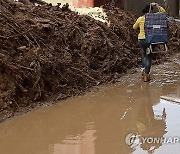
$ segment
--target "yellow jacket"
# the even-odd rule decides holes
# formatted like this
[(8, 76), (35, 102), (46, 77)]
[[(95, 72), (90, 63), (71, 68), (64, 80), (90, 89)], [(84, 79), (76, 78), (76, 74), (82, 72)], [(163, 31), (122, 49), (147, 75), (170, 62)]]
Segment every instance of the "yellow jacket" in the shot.
[[(133, 29), (138, 29), (139, 27), (140, 31), (140, 32), (138, 36), (138, 39), (145, 39), (145, 32), (144, 28), (145, 20), (145, 16), (140, 16), (142, 17), (139, 17), (133, 26)], [(165, 13), (166, 12), (164, 8), (162, 7), (161, 6), (159, 10), (161, 14), (162, 13)]]

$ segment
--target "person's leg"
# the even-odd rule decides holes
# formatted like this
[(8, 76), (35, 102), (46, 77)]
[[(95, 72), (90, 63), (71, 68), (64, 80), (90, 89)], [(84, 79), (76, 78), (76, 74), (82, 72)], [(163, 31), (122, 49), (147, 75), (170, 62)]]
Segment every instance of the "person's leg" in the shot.
[(145, 73), (149, 74), (150, 73), (151, 65), (151, 60), (152, 62), (151, 58), (151, 54), (146, 54), (144, 58), (145, 60), (144, 61), (145, 69)]
[(143, 56), (142, 61), (142, 66), (144, 69), (144, 73), (142, 74), (144, 79), (144, 81), (149, 81), (149, 76), (151, 65), (151, 54), (147, 52), (148, 45), (145, 40), (139, 40), (138, 43), (143, 53), (142, 52)]
[(147, 45), (145, 41), (146, 40), (138, 40), (138, 43), (142, 51), (142, 68), (145, 68), (145, 64), (146, 58), (145, 59), (146, 53)]

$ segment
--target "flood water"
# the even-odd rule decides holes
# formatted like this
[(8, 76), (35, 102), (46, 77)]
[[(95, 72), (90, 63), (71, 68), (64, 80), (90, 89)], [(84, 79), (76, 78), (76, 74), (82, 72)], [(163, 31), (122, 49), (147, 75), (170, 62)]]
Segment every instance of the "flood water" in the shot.
[[(180, 55), (172, 59), (172, 63), (167, 63), (157, 66), (153, 66), (152, 73), (152, 81), (149, 83), (145, 83), (141, 81), (140, 72), (123, 76), (117, 84), (110, 85), (99, 87), (99, 90), (94, 90), (82, 96), (68, 99), (64, 101), (60, 101), (57, 105), (20, 116), (1, 124), (0, 125), (0, 154), (130, 154), (128, 153), (139, 154), (153, 153), (160, 154), (179, 153), (180, 149), (180, 142), (174, 143), (144, 143), (137, 140), (141, 137), (180, 137), (180, 67)], [(136, 137), (136, 144), (128, 145), (127, 135), (133, 133), (139, 134), (137, 139)]]

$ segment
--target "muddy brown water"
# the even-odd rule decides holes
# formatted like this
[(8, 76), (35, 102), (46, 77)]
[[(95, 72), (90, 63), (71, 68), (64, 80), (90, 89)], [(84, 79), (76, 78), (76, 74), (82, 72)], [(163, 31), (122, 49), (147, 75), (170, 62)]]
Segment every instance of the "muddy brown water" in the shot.
[[(154, 66), (152, 70), (152, 79), (150, 83), (145, 83), (141, 81), (140, 72), (127, 75), (121, 78), (119, 83), (100, 87), (99, 90), (95, 90), (86, 94), (86, 95), (68, 99), (54, 106), (26, 114), (0, 124), (0, 154), (127, 154), (131, 153), (140, 154), (152, 153), (163, 154), (167, 154), (171, 153), (176, 154), (180, 149), (180, 142), (174, 143), (143, 143), (138, 140), (141, 137), (180, 137), (180, 101), (180, 55), (175, 56), (177, 57), (172, 58), (172, 62), (168, 62), (158, 66)], [(138, 138), (136, 138), (135, 142), (129, 142), (127, 135), (132, 133), (138, 134)]]

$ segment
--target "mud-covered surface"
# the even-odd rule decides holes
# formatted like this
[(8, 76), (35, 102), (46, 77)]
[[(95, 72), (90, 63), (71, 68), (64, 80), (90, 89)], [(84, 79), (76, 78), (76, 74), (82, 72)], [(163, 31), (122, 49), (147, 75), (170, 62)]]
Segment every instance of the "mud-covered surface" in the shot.
[[(94, 90), (83, 95), (61, 101), (57, 104), (42, 110), (35, 111), (22, 116), (17, 117), (0, 124), (0, 153), (3, 154), (85, 154), (145, 154), (170, 154), (168, 153), (176, 154), (180, 149), (179, 140), (174, 141), (174, 138), (178, 139), (180, 135), (180, 123), (179, 119), (180, 115), (180, 54), (178, 54), (169, 61), (159, 65), (153, 66), (151, 73), (152, 74), (150, 83), (145, 82), (141, 82), (140, 70), (137, 68), (138, 73), (127, 74), (120, 78), (120, 82), (114, 84), (110, 84), (99, 86), (98, 90)], [(128, 136), (133, 133), (139, 135), (135, 142), (129, 143)], [(143, 142), (143, 137), (147, 137), (159, 139), (164, 139), (158, 142), (156, 141), (152, 142), (147, 140)], [(167, 142), (162, 143), (166, 139)]]
[[(116, 9), (110, 11), (106, 11), (111, 24), (109, 28), (108, 25), (87, 16), (81, 16), (76, 13), (69, 10), (67, 5), (62, 7), (45, 4), (40, 6), (30, 3), (25, 4), (20, 2), (15, 2), (11, 0), (0, 0), (0, 23), (1, 27), (0, 32), (0, 122), (10, 117), (20, 110), (27, 111), (38, 105), (43, 105), (43, 103), (36, 103), (45, 100), (52, 102), (72, 96), (81, 94), (88, 90), (90, 87), (104, 83), (112, 82), (130, 69), (139, 65), (140, 61), (140, 52), (137, 43), (137, 34), (133, 31), (132, 26), (135, 21), (135, 17), (131, 13)], [(180, 41), (179, 33), (180, 27), (175, 23), (170, 23), (170, 29), (171, 29), (170, 53), (154, 55), (155, 64), (161, 61), (174, 52), (178, 52)]]

